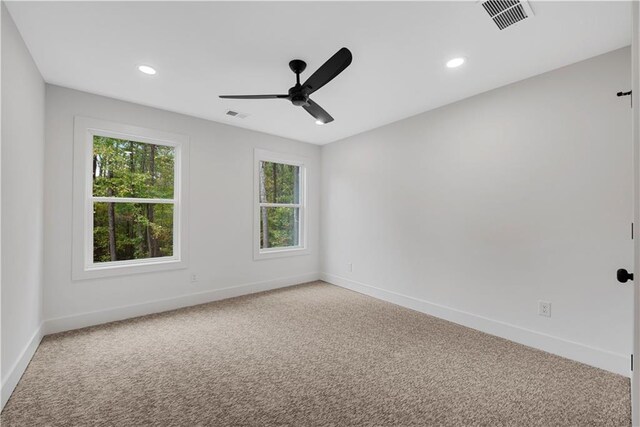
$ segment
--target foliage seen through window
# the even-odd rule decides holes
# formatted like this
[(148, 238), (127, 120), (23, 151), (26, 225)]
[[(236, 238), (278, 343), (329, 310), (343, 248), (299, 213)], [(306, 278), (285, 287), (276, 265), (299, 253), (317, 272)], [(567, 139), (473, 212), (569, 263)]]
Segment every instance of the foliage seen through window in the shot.
[[(93, 242), (93, 259), (95, 263), (173, 256), (174, 176), (175, 149), (173, 147), (94, 135), (93, 142)], [(135, 204), (125, 200), (119, 202), (118, 198), (135, 198)], [(160, 201), (148, 202), (143, 199), (164, 199)]]

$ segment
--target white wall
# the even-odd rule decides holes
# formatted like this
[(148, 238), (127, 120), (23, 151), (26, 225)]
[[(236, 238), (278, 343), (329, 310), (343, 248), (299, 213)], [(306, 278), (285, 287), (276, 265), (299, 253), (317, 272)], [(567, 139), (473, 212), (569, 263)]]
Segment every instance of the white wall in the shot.
[[(322, 267), (327, 280), (505, 337), (627, 375), (632, 344), (632, 284), (620, 285), (615, 281), (616, 268), (632, 269), (632, 242), (629, 237), (632, 214), (631, 111), (628, 98), (616, 98), (617, 91), (630, 89), (630, 48), (625, 48), (455, 103), (327, 146), (322, 148)], [(552, 318), (538, 316), (538, 300), (552, 301)]]
[[(55, 86), (47, 85), (46, 112), (45, 219), (45, 274), (44, 313), (48, 333), (172, 308), (239, 294), (317, 279), (319, 270), (319, 169), (320, 147), (125, 102)], [(100, 279), (73, 281), (71, 277), (72, 229), (73, 124), (75, 114), (190, 136), (189, 269)], [(298, 154), (308, 158), (309, 232), (310, 254), (277, 259), (253, 261), (253, 160), (255, 147), (274, 151)], [(198, 282), (190, 283), (190, 273), (197, 273)]]
[(2, 397), (0, 407), (4, 405), (40, 340), (40, 330), (42, 307), (43, 251), (43, 185), (44, 149), (45, 84), (12, 20), (3, 3), (2, 10), (1, 76), (2, 104), (1, 188), (2, 196), (1, 214), (2, 218), (1, 291), (1, 324), (2, 332), (1, 361)]

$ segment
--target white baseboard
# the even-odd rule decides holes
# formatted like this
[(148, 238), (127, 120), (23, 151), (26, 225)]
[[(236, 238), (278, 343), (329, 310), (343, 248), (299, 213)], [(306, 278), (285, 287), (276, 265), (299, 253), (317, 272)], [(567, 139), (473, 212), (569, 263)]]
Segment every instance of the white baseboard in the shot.
[(0, 387), (0, 411), (2, 410), (9, 399), (37, 349), (43, 337), (43, 325), (41, 324), (32, 336), (20, 355), (18, 359), (10, 369), (6, 379), (2, 383)]
[(493, 335), (570, 359), (628, 377), (631, 377), (629, 356), (615, 353), (520, 327), (507, 323), (451, 308), (420, 299), (386, 290), (331, 274), (321, 273), (321, 279), (329, 283), (414, 310)]
[(251, 283), (179, 296), (171, 298), (151, 301), (139, 304), (118, 307), (105, 310), (84, 313), (45, 320), (43, 330), (44, 335), (66, 331), (151, 314), (210, 302), (240, 296), (289, 286), (319, 280), (320, 273), (307, 273), (309, 274), (281, 278), (265, 281)]

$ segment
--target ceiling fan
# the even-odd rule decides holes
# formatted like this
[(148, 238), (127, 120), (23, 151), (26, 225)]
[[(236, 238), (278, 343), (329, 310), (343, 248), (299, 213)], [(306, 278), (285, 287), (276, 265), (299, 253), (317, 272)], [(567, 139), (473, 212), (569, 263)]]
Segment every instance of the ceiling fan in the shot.
[(260, 95), (221, 95), (220, 98), (233, 99), (286, 99), (296, 106), (301, 106), (312, 116), (316, 119), (316, 123), (321, 124), (325, 124), (335, 120), (325, 110), (308, 97), (313, 93), (332, 80), (351, 64), (352, 60), (352, 54), (348, 49), (343, 47), (328, 60), (302, 84), (300, 82), (300, 75), (305, 69), (307, 64), (303, 61), (298, 59), (290, 60), (289, 67), (296, 75), (296, 84), (288, 90), (288, 94)]

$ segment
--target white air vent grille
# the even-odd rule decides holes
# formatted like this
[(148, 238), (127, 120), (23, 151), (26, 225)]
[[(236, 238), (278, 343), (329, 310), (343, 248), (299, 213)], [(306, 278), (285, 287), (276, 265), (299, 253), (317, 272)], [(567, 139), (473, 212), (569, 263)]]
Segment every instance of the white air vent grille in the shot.
[(533, 12), (530, 6), (526, 0), (490, 0), (482, 2), (482, 6), (489, 15), (500, 30), (504, 29), (528, 18), (533, 17)]

